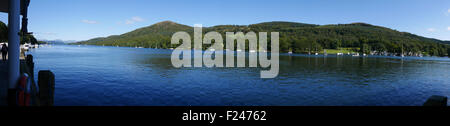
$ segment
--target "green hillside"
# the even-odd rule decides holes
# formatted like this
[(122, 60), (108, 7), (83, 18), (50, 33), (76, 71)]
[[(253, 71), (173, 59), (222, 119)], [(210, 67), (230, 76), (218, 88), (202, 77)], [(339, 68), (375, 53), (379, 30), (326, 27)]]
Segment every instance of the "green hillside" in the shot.
[(168, 48), (175, 47), (174, 45), (170, 45), (171, 35), (179, 31), (186, 31), (191, 33), (193, 32), (193, 28), (189, 26), (178, 24), (169, 21), (165, 21), (150, 26), (134, 30), (134, 31), (126, 33), (121, 35), (117, 35), (101, 38), (95, 38), (87, 41), (75, 43), (73, 44), (86, 44), (95, 45), (118, 46), (136, 47), (135, 46), (150, 48)]
[[(225, 32), (236, 32), (240, 31), (245, 32), (251, 31), (258, 32), (280, 32), (280, 52), (286, 52), (293, 51), (294, 53), (323, 52), (323, 49), (339, 49), (344, 48), (349, 49), (353, 49), (362, 53), (386, 52), (399, 54), (403, 52), (410, 55), (417, 54), (422, 54), (436, 56), (443, 56), (448, 55), (450, 49), (449, 42), (419, 36), (405, 32), (401, 32), (387, 28), (363, 23), (342, 24), (332, 25), (319, 25), (299, 23), (289, 22), (267, 22), (263, 23), (248, 25), (222, 25), (204, 28), (204, 32), (215, 31), (222, 33), (225, 38)], [(155, 48), (173, 48), (177, 45), (170, 45), (171, 35), (179, 31), (185, 31), (191, 34), (193, 33), (193, 28), (189, 26), (175, 23), (170, 21), (166, 21), (142, 28), (120, 35), (111, 36), (104, 38), (98, 38), (76, 43), (77, 44), (119, 46)]]
[[(7, 29), (8, 29), (6, 24), (0, 21), (0, 42), (7, 42), (8, 40), (8, 33)], [(34, 44), (38, 43), (37, 39), (32, 35), (26, 35), (22, 37), (22, 36), (21, 34), (20, 40), (21, 44), (25, 44), (23, 43), (28, 42)]]

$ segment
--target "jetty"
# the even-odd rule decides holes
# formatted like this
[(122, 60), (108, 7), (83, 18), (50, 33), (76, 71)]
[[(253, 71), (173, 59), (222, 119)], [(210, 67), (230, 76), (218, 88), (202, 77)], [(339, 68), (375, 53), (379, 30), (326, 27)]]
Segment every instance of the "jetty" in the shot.
[(39, 71), (38, 79), (38, 83), (35, 82), (33, 55), (25, 55), (25, 51), (21, 51), (20, 44), (20, 36), (31, 35), (32, 33), (28, 31), (28, 7), (30, 3), (30, 0), (0, 0), (0, 12), (8, 13), (8, 54), (7, 59), (0, 59), (0, 106), (53, 106), (54, 88), (55, 83), (54, 79), (54, 75), (50, 70)]

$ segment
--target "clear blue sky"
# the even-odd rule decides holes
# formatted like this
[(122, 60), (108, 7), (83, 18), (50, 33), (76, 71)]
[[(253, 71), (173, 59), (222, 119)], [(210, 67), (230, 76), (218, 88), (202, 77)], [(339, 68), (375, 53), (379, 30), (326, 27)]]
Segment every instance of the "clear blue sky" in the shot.
[[(446, 40), (450, 40), (450, 0), (269, 0), (160, 0), (158, 1), (154, 0), (31, 0), (31, 4), (29, 10), (30, 31), (34, 32), (36, 37), (40, 39), (83, 40), (100, 37), (125, 33), (141, 27), (147, 26), (162, 21), (169, 20), (187, 25), (202, 24), (205, 26), (211, 26), (223, 24), (235, 24), (244, 25), (270, 21), (289, 21), (316, 24), (336, 24), (341, 23), (364, 22), (387, 27), (428, 37)], [(7, 22), (7, 14), (2, 13), (0, 16), (0, 21)]]

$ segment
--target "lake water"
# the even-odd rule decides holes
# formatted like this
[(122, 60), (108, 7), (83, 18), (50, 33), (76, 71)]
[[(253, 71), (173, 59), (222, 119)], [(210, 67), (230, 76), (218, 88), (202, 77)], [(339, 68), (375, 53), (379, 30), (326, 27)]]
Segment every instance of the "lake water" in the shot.
[(258, 105), (293, 106), (393, 106), (415, 106), (422, 105), (429, 96), (436, 95), (450, 96), (450, 58), (419, 58), (411, 57), (407, 58), (383, 57), (352, 57), (289, 55), (280, 55), (280, 73), (278, 77), (273, 79), (260, 79), (260, 69), (256, 68), (173, 68), (170, 60), (171, 50), (118, 47), (86, 46), (54, 45), (36, 49), (28, 52), (34, 56), (36, 76), (39, 70), (52, 70), (56, 77), (55, 105), (62, 106), (170, 106), (238, 105), (253, 106)]

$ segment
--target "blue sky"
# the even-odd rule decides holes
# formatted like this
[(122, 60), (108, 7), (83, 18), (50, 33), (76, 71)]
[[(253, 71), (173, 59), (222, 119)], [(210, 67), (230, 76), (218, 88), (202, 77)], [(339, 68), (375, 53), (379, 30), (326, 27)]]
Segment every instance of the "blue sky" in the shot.
[[(157, 22), (169, 20), (186, 25), (203, 24), (203, 26), (211, 26), (225, 24), (233, 24), (244, 25), (270, 21), (289, 21), (316, 24), (330, 24), (362, 22), (388, 27), (401, 31), (409, 32), (423, 36), (445, 40), (450, 40), (450, 0), (220, 0), (110, 0), (31, 0), (31, 4), (29, 10), (29, 30), (33, 32), (38, 39), (85, 40), (100, 37), (125, 33), (141, 27), (148, 26)], [(7, 22), (7, 14), (3, 13), (0, 16), (0, 21)]]

